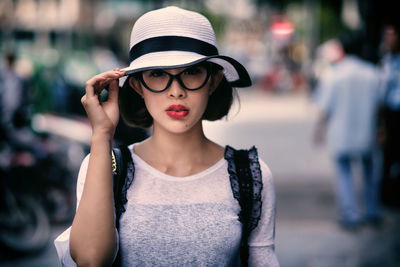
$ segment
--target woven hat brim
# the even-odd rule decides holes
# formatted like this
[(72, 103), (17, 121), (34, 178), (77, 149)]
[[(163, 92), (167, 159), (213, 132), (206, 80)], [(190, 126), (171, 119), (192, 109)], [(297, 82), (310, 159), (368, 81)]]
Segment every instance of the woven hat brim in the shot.
[[(168, 51), (166, 52), (156, 52), (148, 54), (138, 58), (131, 63), (130, 66), (123, 69), (126, 73), (126, 75), (130, 75), (139, 72), (152, 69), (157, 69), (180, 68), (187, 67), (205, 61), (209, 61), (219, 65), (223, 68), (224, 75), (232, 87), (246, 87), (251, 86), (251, 80), (247, 71), (244, 66), (237, 61), (230, 57), (221, 55), (207, 56), (202, 55), (190, 52), (180, 51)], [(176, 62), (172, 66), (171, 62)]]

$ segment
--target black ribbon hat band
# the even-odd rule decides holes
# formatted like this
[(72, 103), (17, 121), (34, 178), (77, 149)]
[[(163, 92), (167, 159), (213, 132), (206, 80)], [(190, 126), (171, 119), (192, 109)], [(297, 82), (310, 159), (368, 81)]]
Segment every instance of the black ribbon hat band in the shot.
[[(251, 85), (251, 80), (245, 68), (237, 61), (229, 57), (219, 55), (217, 47), (207, 42), (195, 38), (179, 36), (160, 36), (146, 39), (134, 45), (130, 50), (129, 54), (130, 64), (138, 58), (144, 55), (156, 52), (173, 51), (184, 51), (196, 53), (205, 57), (202, 60), (222, 59), (222, 62), (214, 62), (220, 65), (224, 68), (224, 64), (220, 64), (225, 62), (233, 67), (237, 73), (238, 77), (235, 79), (228, 82), (234, 87), (246, 87)], [(132, 73), (132, 70), (127, 70), (128, 74)], [(135, 68), (136, 71), (143, 69), (143, 68)]]
[(143, 55), (148, 54), (153, 52), (172, 51), (185, 51), (197, 53), (206, 56), (213, 56), (218, 55), (218, 49), (213, 45), (204, 41), (188, 37), (176, 36), (162, 36), (158, 37), (155, 37), (143, 40), (135, 45), (130, 49), (129, 56), (130, 62), (131, 62)]

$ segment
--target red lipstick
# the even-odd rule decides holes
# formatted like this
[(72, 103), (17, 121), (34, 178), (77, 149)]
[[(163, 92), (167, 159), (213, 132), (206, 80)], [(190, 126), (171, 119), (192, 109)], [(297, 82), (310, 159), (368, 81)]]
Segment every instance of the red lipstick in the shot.
[(183, 118), (188, 115), (189, 111), (190, 110), (186, 107), (182, 105), (170, 105), (166, 110), (167, 115), (175, 119), (179, 119)]

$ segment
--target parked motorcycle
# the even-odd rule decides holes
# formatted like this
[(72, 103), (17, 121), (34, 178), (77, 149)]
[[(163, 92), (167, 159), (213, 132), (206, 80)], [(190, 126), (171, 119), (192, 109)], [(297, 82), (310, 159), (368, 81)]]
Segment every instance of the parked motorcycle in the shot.
[[(77, 131), (90, 128), (86, 123), (78, 120), (69, 120), (64, 117), (47, 114), (34, 118), (33, 123), (35, 131), (28, 135), (34, 138), (27, 143), (32, 145), (25, 148), (16, 148), (5, 142), (0, 142), (0, 173), (1, 177), (0, 202), (0, 260), (9, 257), (11, 253), (24, 254), (39, 251), (48, 245), (51, 232), (51, 225), (70, 222), (75, 212), (75, 182), (79, 165), (83, 158), (88, 152), (88, 144), (83, 140), (79, 140), (66, 134), (80, 136)], [(80, 125), (81, 129), (76, 125)]]
[[(10, 164), (15, 164), (17, 160), (28, 168), (33, 159), (27, 154), (11, 155), (11, 153), (5, 153), (2, 150), (2, 165), (0, 169), (1, 178), (0, 199), (0, 244), (1, 250), (0, 259), (10, 256), (9, 253), (22, 253), (35, 252), (44, 248), (47, 244), (50, 237), (50, 226), (48, 217), (44, 208), (30, 186), (27, 180), (33, 178), (30, 176), (15, 176), (12, 168), (9, 168)], [(8, 158), (10, 162), (5, 167), (4, 163)]]

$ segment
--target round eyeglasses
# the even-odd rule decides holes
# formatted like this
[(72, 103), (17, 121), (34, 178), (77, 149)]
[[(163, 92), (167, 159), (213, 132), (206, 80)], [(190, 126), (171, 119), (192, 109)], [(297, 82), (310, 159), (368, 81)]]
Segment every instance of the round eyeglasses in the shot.
[(146, 89), (157, 93), (162, 92), (169, 88), (175, 78), (184, 89), (193, 91), (202, 88), (207, 82), (210, 76), (211, 71), (205, 63), (200, 65), (196, 65), (185, 69), (178, 74), (174, 75), (162, 69), (156, 69), (144, 71), (139, 75), (139, 79)]

